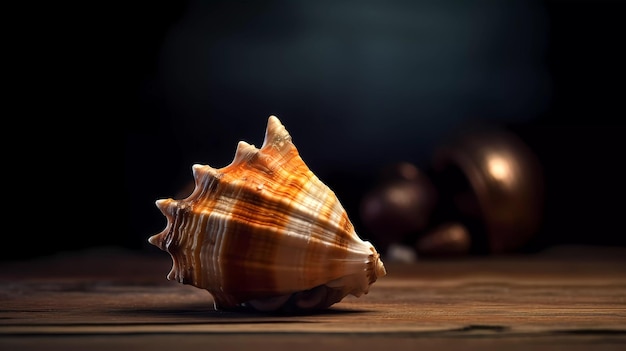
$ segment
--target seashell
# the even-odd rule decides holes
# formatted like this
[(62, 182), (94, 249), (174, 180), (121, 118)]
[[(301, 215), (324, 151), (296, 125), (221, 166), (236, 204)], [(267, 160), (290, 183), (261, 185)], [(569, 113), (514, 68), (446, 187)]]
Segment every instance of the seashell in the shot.
[(340, 301), (347, 295), (361, 296), (368, 293), (370, 286), (387, 273), (378, 253), (372, 244), (359, 238), (346, 212), (333, 191), (315, 176), (301, 158), (289, 134), (276, 116), (269, 116), (264, 142), (260, 149), (243, 141), (239, 142), (234, 160), (224, 168), (216, 169), (206, 165), (193, 165), (195, 187), (191, 195), (182, 200), (164, 199), (155, 202), (168, 221), (162, 233), (151, 236), (149, 242), (172, 255), (173, 266), (166, 278), (207, 290), (212, 295), (216, 309), (228, 309), (246, 307), (262, 311), (285, 311), (298, 312), (324, 309)]

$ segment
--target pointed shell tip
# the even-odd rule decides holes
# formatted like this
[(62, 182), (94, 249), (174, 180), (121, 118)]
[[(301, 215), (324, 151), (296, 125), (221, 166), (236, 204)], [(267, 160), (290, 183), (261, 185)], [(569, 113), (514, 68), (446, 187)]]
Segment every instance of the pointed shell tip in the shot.
[(271, 115), (268, 120), (265, 136), (264, 143), (263, 141), (262, 149), (270, 145), (279, 149), (283, 149), (287, 144), (291, 144), (291, 137), (289, 133), (279, 119), (275, 116)]
[(244, 141), (239, 141), (234, 158), (232, 164), (238, 164), (244, 162), (249, 159), (255, 154), (259, 151), (255, 146), (248, 143)]
[(158, 246), (157, 243), (157, 236), (159, 235), (153, 235), (148, 238), (148, 242), (153, 245)]

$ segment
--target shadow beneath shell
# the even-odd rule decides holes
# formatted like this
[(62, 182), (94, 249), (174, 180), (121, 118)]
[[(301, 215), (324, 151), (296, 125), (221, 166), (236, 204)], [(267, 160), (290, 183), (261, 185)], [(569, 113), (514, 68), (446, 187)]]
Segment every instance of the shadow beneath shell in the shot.
[[(119, 315), (139, 317), (147, 317), (158, 318), (159, 320), (171, 318), (179, 321), (184, 319), (186, 324), (188, 319), (203, 319), (201, 323), (281, 323), (286, 321), (283, 319), (278, 320), (275, 318), (282, 317), (289, 318), (289, 322), (294, 322), (293, 317), (335, 316), (368, 313), (368, 310), (343, 309), (338, 307), (331, 307), (327, 309), (307, 311), (283, 312), (285, 311), (262, 312), (243, 307), (224, 310), (216, 310), (205, 305), (194, 304), (192, 305), (176, 306), (168, 307), (164, 306), (147, 309), (128, 309), (114, 310), (109, 312)], [(306, 320), (297, 320), (297, 322), (308, 323), (315, 323), (315, 320), (308, 319)]]

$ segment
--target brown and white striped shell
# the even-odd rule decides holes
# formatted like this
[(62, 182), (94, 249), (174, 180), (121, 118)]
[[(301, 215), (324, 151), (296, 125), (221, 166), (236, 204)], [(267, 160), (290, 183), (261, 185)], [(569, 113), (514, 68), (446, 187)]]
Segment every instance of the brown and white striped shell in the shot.
[(277, 117), (270, 115), (263, 145), (260, 149), (240, 140), (233, 162), (224, 168), (216, 169), (206, 165), (193, 165), (195, 189), (187, 198), (181, 200), (167, 199), (157, 200), (156, 205), (167, 218), (167, 225), (161, 233), (151, 236), (149, 242), (170, 254), (174, 265), (166, 278), (205, 289), (212, 295), (216, 309), (228, 309), (242, 306), (264, 311), (307, 311), (327, 308), (350, 294), (358, 297), (368, 293), (371, 284), (387, 273), (372, 243), (359, 239), (346, 212), (332, 190), (318, 179), (302, 160), (289, 134)]

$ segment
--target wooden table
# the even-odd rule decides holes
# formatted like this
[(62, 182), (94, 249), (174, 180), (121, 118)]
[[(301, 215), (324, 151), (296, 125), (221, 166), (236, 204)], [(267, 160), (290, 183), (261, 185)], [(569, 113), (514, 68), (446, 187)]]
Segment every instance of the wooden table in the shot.
[(129, 252), (119, 249), (102, 249), (67, 253), (28, 261), (0, 263), (0, 350), (251, 350), (285, 350), (370, 349), (374, 350), (443, 349), (483, 350), (490, 349), (524, 350), (566, 349), (571, 350), (626, 350), (626, 250), (619, 248), (561, 248), (535, 255), (502, 257), (469, 257), (461, 259), (425, 260), (410, 264), (386, 263), (388, 274), (373, 285), (369, 294), (358, 298), (348, 297), (323, 313), (300, 316), (286, 316), (214, 311), (210, 294), (204, 290), (166, 280), (165, 276), (171, 267), (170, 256)]

